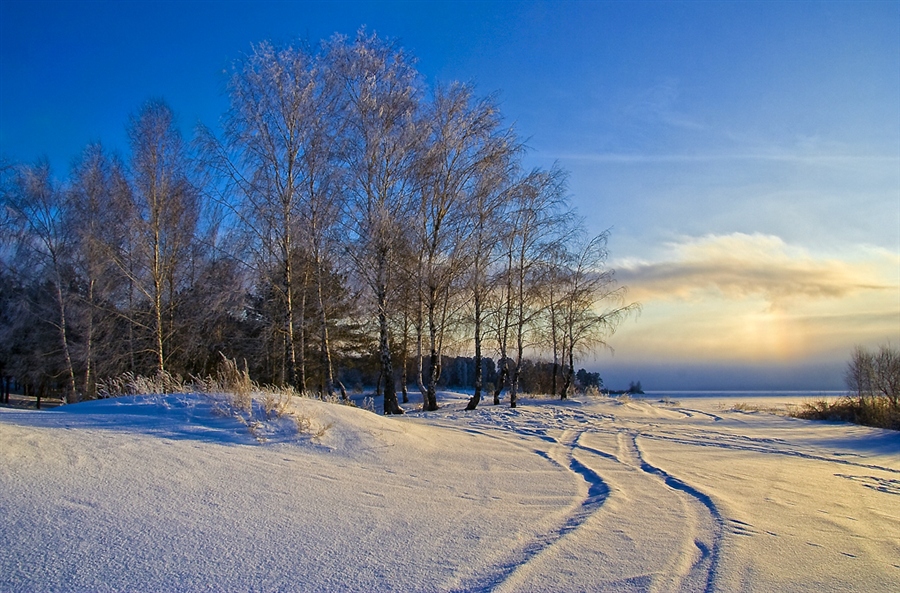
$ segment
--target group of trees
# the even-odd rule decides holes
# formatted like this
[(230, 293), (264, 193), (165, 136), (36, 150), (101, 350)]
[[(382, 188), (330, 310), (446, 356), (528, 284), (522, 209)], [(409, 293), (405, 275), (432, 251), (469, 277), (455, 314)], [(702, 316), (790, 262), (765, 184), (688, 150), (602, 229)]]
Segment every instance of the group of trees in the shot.
[(148, 103), (127, 122), (131, 153), (123, 159), (94, 144), (83, 150), (66, 181), (57, 182), (46, 163), (2, 165), (3, 241), (0, 248), (0, 376), (12, 376), (32, 390), (60, 388), (70, 401), (97, 396), (97, 379), (125, 372), (207, 374), (223, 355), (243, 362), (257, 380), (330, 395), (340, 389), (343, 368), (369, 356), (377, 359), (385, 413), (402, 413), (396, 385), (407, 402), (407, 384), (417, 384), (426, 409), (434, 409), (445, 352), (473, 353), (475, 394), (468, 407), (478, 406), (486, 386), (483, 359), (498, 357), (494, 402), (505, 388), (514, 407), (528, 357), (546, 357), (552, 370), (549, 390), (566, 398), (575, 380), (575, 361), (603, 342), (637, 305), (627, 303), (606, 262), (606, 233), (589, 239), (567, 201), (564, 171), (523, 168), (523, 143), (503, 121), (495, 100), (459, 83), (429, 89), (401, 48), (362, 31), (352, 41), (339, 36), (316, 47), (259, 45), (234, 67), (227, 89), (231, 102), (221, 135), (201, 126), (193, 143), (184, 141), (171, 110), (162, 100)]
[(900, 430), (900, 351), (888, 342), (873, 351), (860, 345), (854, 349), (845, 371), (845, 381), (848, 391), (846, 396), (835, 400), (822, 399), (807, 403), (792, 415), (802, 418), (825, 420), (842, 420), (869, 426)]
[(888, 344), (880, 346), (877, 350), (872, 350), (859, 346), (854, 349), (845, 374), (845, 381), (852, 397), (860, 401), (883, 398), (895, 413), (900, 413), (900, 350)]

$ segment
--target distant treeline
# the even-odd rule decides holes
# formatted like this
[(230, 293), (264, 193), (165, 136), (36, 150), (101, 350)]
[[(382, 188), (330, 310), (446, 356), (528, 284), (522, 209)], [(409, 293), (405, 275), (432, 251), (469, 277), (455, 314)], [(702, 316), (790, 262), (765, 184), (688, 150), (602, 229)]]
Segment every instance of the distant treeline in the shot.
[[(263, 42), (233, 67), (227, 86), (230, 103), (220, 135), (200, 125), (189, 143), (183, 138), (171, 109), (160, 99), (145, 104), (127, 122), (130, 154), (114, 156), (97, 143), (84, 148), (66, 178), (58, 181), (47, 164), (0, 163), (0, 375), (14, 377), (32, 393), (60, 388), (70, 402), (96, 397), (101, 380), (124, 373), (190, 375), (212, 374), (223, 355), (245, 366), (255, 381), (331, 395), (347, 384), (382, 379), (385, 413), (401, 413), (396, 385), (416, 385), (429, 409), (436, 409), (435, 389), (456, 383), (474, 385), (473, 408), (488, 388), (508, 390), (511, 406), (522, 389), (567, 395), (576, 384), (575, 361), (601, 346), (636, 305), (628, 304), (607, 263), (606, 232), (590, 238), (568, 202), (565, 171), (524, 168), (524, 144), (503, 120), (495, 100), (459, 83), (429, 88), (401, 47), (361, 31), (353, 41), (339, 36), (312, 48), (307, 43), (277, 47)], [(445, 352), (471, 354), (471, 374), (459, 379), (458, 359), (446, 359)]]
[[(442, 356), (442, 369), (437, 386), (442, 389), (451, 389), (472, 390), (475, 386), (475, 360), (471, 357)], [(380, 370), (370, 357), (345, 361), (339, 376), (346, 387), (355, 391), (380, 387)], [(544, 361), (533, 361), (524, 359), (520, 375), (520, 390), (525, 393), (547, 394), (552, 393), (554, 371), (558, 375), (560, 370), (551, 363)], [(488, 392), (495, 392), (500, 376), (497, 363), (491, 357), (484, 357), (482, 361), (483, 388)], [(599, 373), (579, 369), (575, 375), (574, 390), (583, 391), (592, 387), (598, 390), (603, 390), (604, 385)], [(406, 369), (417, 369), (418, 361), (409, 358), (406, 362)], [(430, 370), (430, 360), (426, 358), (421, 361), (426, 375)], [(405, 397), (407, 389), (417, 390), (414, 384), (403, 389), (404, 382), (397, 378)]]

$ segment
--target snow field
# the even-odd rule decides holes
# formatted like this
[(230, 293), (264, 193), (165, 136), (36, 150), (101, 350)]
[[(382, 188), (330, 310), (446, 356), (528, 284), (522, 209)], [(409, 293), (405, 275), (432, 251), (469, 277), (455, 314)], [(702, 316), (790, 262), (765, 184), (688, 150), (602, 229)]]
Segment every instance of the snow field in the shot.
[(488, 406), (464, 413), (465, 397), (444, 393), (440, 411), (387, 418), (363, 410), (299, 399), (295, 408), (323, 430), (298, 433), (279, 423), (266, 427), (262, 443), (235, 419), (216, 414), (208, 397), (189, 395), (122, 398), (67, 406), (49, 412), (0, 409), (0, 591), (894, 591), (900, 580), (900, 434), (842, 424), (813, 423), (768, 414), (729, 411), (710, 401), (683, 401), (677, 405), (599, 398), (565, 402), (529, 400), (516, 409)]

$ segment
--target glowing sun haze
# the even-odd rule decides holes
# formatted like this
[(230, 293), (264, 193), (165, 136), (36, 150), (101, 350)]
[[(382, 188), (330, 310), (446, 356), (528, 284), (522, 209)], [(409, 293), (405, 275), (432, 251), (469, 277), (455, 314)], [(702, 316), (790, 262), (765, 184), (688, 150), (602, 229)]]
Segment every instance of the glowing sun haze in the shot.
[(900, 344), (900, 2), (783, 2), (491, 2), (76, 2), (4, 0), (0, 6), (0, 153), (9, 160), (31, 162), (45, 154), (59, 176), (64, 176), (73, 158), (92, 140), (124, 154), (126, 118), (149, 98), (163, 97), (179, 116), (186, 137), (198, 121), (215, 128), (228, 103), (221, 93), (230, 64), (263, 40), (325, 39), (336, 33), (351, 35), (362, 25), (405, 46), (429, 82), (473, 81), (483, 95), (497, 91), (503, 113), (529, 143), (528, 166), (560, 166), (569, 171), (572, 199), (594, 234), (611, 228), (610, 261), (632, 299), (642, 302), (643, 314), (624, 323), (609, 341), (616, 355), (603, 351), (580, 362), (615, 387), (639, 379), (651, 389), (758, 388), (841, 389), (844, 363), (854, 345)]
[(783, 362), (821, 356), (842, 355), (848, 340), (864, 343), (884, 341), (897, 317), (897, 305), (900, 298), (900, 256), (885, 249), (863, 247), (840, 258), (815, 257), (805, 248), (790, 246), (776, 236), (736, 233), (724, 236), (710, 235), (669, 244), (670, 258), (658, 261), (622, 261), (618, 267), (618, 278), (630, 288), (630, 296), (646, 305), (639, 324), (617, 340), (622, 347), (674, 360), (742, 361)]

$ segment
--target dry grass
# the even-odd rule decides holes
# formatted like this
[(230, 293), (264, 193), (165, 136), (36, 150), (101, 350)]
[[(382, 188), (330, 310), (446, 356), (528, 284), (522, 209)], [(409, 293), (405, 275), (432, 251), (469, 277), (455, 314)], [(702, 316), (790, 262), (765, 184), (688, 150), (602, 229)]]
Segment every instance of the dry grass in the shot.
[(730, 411), (750, 413), (755, 412), (761, 412), (779, 415), (789, 414), (790, 410), (790, 405), (785, 405), (781, 407), (775, 406), (766, 406), (757, 404), (753, 404), (745, 402), (738, 402), (727, 407), (722, 407), (726, 411)]
[(220, 416), (234, 418), (246, 427), (249, 433), (260, 442), (267, 441), (266, 435), (286, 420), (293, 426), (297, 434), (318, 438), (323, 436), (332, 424), (322, 425), (314, 418), (297, 410), (294, 405), (296, 398), (304, 396), (291, 387), (262, 386), (251, 380), (246, 365), (241, 370), (236, 361), (223, 357), (214, 375), (203, 377), (192, 377), (187, 382), (179, 376), (164, 372), (148, 377), (128, 373), (104, 381), (98, 385), (101, 397), (118, 397), (128, 395), (165, 395), (183, 393), (196, 393), (212, 400), (214, 412)]
[(877, 396), (857, 398), (847, 396), (834, 400), (822, 399), (806, 402), (798, 409), (791, 411), (790, 415), (797, 418), (816, 420), (844, 421), (872, 427), (900, 430), (900, 408), (896, 406), (886, 397)]

